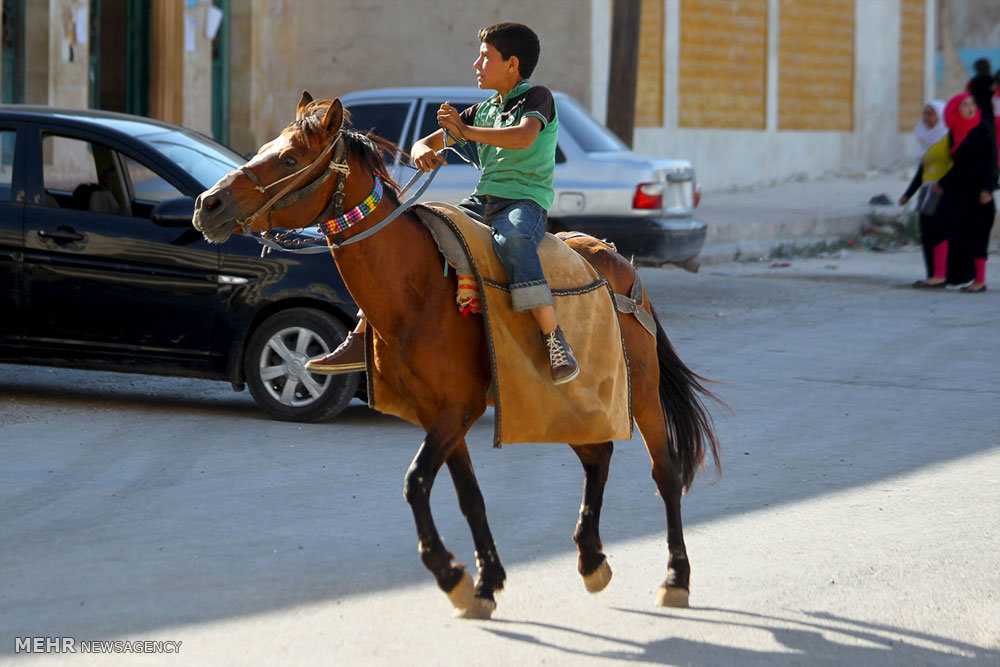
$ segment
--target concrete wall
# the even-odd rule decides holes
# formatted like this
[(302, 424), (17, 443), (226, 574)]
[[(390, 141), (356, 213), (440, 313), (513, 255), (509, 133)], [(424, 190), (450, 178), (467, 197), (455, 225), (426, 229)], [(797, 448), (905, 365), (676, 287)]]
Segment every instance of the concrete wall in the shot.
[(441, 0), (426, 2), (351, 0), (250, 0), (248, 8), (234, 8), (232, 78), (232, 106), (247, 105), (251, 122), (250, 134), (234, 131), (231, 136), (232, 146), (243, 153), (274, 137), (294, 116), (295, 106), (305, 88), (317, 99), (335, 97), (354, 90), (376, 87), (416, 85), (475, 85), (473, 64), (478, 52), (477, 30), (483, 26), (506, 20), (528, 23), (539, 35), (542, 47), (541, 59), (532, 79), (586, 100), (590, 93), (590, 5), (580, 0), (513, 0), (493, 6)]
[[(191, 39), (186, 41), (183, 62), (183, 125), (211, 136), (212, 122), (212, 43), (205, 35), (206, 14), (210, 0), (199, 0), (195, 8), (186, 8), (184, 12), (185, 30), (191, 32)], [(194, 47), (191, 51), (186, 50), (189, 45)]]
[(963, 90), (970, 76), (972, 62), (978, 57), (989, 57), (994, 73), (1000, 68), (1000, 3), (996, 0), (936, 0), (936, 8), (940, 15), (939, 34), (936, 45), (939, 68), (936, 72), (936, 97), (945, 100)]
[[(241, 152), (252, 151), (290, 122), (303, 88), (322, 99), (365, 88), (412, 85), (472, 85), (479, 27), (506, 19), (528, 23), (541, 35), (542, 57), (533, 79), (579, 98), (599, 120), (605, 119), (609, 73), (611, 0), (513, 0), (491, 7), (445, 0), (233, 0), (231, 9), (230, 144)], [(647, 55), (641, 76), (663, 77), (642, 90), (663, 90), (663, 109), (643, 118), (634, 136), (643, 153), (692, 159), (704, 188), (711, 190), (817, 176), (827, 172), (862, 171), (906, 163), (916, 157), (917, 146), (906, 126), (918, 120), (919, 110), (900, 107), (914, 105), (912, 42), (905, 60), (900, 57), (901, 7), (924, 1), (926, 50), (923, 91), (935, 90), (940, 98), (961, 89), (969, 76), (960, 59), (978, 50), (1000, 49), (1000, 2), (993, 0), (828, 0), (854, 4), (850, 130), (780, 130), (780, 10), (802, 0), (767, 0), (766, 121), (763, 129), (693, 126), (679, 119), (682, 5), (707, 0), (658, 0), (643, 0), (649, 15), (655, 14), (660, 34), (650, 34), (650, 24), (644, 24), (643, 42), (662, 48), (662, 67)], [(82, 108), (88, 105), (88, 46), (71, 39), (77, 9), (90, 7), (88, 0), (33, 0), (27, 4), (26, 101)], [(211, 44), (203, 32), (208, 0), (198, 0), (194, 8), (185, 8), (185, 17), (194, 20), (194, 51), (183, 51), (183, 123), (208, 134), (211, 127)], [(900, 68), (906, 67), (907, 95), (900, 94)], [(725, 0), (731, 6), (744, 0)]]
[[(898, 112), (900, 0), (858, 0), (854, 2), (853, 89), (846, 92), (853, 105), (853, 117), (841, 131), (779, 129), (779, 44), (781, 8), (789, 0), (768, 0), (767, 23), (767, 102), (766, 125), (763, 130), (682, 126), (678, 117), (680, 44), (682, 0), (665, 0), (665, 79), (666, 103), (664, 127), (636, 128), (635, 145), (649, 153), (692, 159), (703, 187), (709, 190), (778, 182), (792, 178), (816, 177), (829, 172), (861, 171), (889, 167), (915, 156), (916, 148), (909, 132), (899, 132)], [(606, 56), (596, 52), (592, 88), (596, 91), (606, 84), (607, 68), (599, 65)], [(609, 0), (593, 0), (592, 6), (596, 16), (608, 12)], [(600, 110), (605, 104), (598, 92), (591, 98)], [(597, 43), (607, 49), (609, 37)], [(817, 67), (815, 75), (822, 78), (823, 69)], [(914, 110), (914, 123), (920, 111)]]
[(82, 0), (49, 1), (49, 10), (48, 87), (46, 103), (50, 105), (77, 108), (87, 108), (89, 103), (89, 44), (81, 44), (75, 40), (75, 22), (80, 9), (89, 9), (89, 2)]

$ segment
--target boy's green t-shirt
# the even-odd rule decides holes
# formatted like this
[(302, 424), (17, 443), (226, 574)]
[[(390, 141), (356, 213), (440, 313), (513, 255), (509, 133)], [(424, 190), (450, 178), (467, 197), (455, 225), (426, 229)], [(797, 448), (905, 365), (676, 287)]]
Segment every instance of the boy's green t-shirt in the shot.
[(499, 128), (517, 126), (524, 117), (536, 117), (543, 127), (530, 147), (518, 150), (501, 148), (477, 143), (479, 156), (483, 171), (474, 193), (513, 199), (531, 199), (547, 211), (554, 201), (553, 179), (558, 128), (558, 115), (551, 91), (542, 86), (533, 86), (525, 78), (509, 93), (501, 99), (499, 92), (483, 102), (473, 105), (460, 114), (464, 123), (478, 127)]

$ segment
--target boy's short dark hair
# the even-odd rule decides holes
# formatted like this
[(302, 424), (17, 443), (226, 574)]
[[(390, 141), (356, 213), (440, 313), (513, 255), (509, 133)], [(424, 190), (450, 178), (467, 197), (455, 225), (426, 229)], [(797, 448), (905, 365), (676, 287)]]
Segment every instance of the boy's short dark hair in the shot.
[(991, 67), (990, 62), (988, 58), (979, 58), (974, 63), (974, 70), (977, 74), (989, 76), (991, 71)]
[(529, 78), (537, 65), (540, 51), (540, 44), (536, 33), (523, 24), (504, 22), (480, 29), (478, 36), (480, 41), (494, 47), (506, 61), (517, 55), (519, 63), (518, 69), (522, 78)]

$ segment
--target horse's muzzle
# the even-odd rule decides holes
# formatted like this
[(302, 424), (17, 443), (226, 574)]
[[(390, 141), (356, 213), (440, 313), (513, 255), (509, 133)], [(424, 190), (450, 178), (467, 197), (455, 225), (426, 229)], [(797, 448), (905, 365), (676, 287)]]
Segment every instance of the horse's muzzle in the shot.
[(240, 216), (241, 212), (237, 210), (235, 199), (229, 189), (226, 177), (214, 186), (197, 197), (193, 219), (193, 225), (211, 243), (224, 243), (238, 227), (236, 221)]

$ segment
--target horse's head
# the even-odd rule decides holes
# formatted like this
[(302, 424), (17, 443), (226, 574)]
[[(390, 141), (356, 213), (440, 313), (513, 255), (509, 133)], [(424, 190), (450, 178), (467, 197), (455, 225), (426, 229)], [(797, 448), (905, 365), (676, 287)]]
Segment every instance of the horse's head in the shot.
[[(233, 233), (242, 229), (258, 232), (277, 227), (292, 229), (305, 226), (324, 209), (335, 186), (335, 177), (320, 181), (332, 157), (332, 147), (343, 125), (344, 111), (339, 99), (315, 101), (307, 91), (297, 105), (296, 119), (273, 140), (263, 145), (245, 165), (229, 173), (197, 198), (193, 223), (209, 242), (222, 243)], [(305, 193), (296, 198), (294, 192), (298, 187)], [(283, 200), (280, 196), (286, 190), (293, 193)]]

